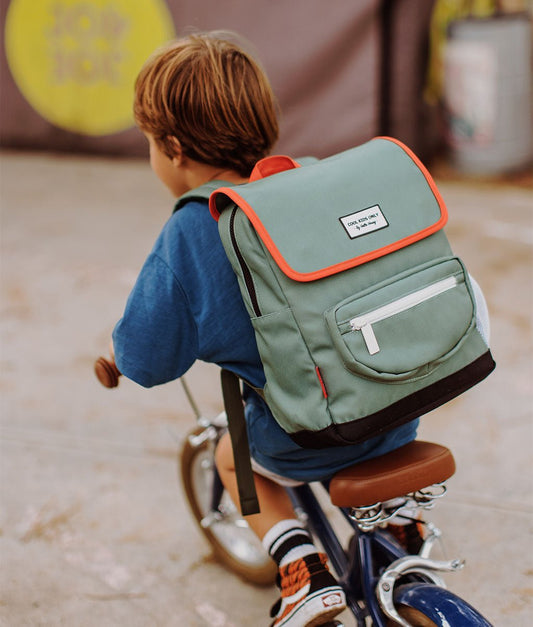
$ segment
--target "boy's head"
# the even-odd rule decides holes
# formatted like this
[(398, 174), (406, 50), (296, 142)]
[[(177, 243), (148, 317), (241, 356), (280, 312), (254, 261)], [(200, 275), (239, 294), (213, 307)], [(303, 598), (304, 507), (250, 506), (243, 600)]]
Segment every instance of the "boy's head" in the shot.
[(269, 153), (278, 136), (275, 99), (265, 74), (255, 61), (237, 45), (226, 38), (215, 34), (198, 34), (183, 38), (156, 53), (145, 65), (138, 76), (135, 88), (134, 117), (140, 129), (152, 135), (160, 148), (172, 159), (177, 139), (183, 153), (195, 161), (238, 172), (243, 177), (248, 177), (255, 163)]

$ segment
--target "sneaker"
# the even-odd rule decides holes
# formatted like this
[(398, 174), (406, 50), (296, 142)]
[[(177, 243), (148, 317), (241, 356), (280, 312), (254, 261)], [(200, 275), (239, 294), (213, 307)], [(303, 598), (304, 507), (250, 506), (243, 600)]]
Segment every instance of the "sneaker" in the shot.
[(346, 608), (346, 598), (343, 590), (328, 570), (326, 555), (315, 553), (290, 563), (280, 569), (278, 585), (281, 589), (281, 599), (272, 607), (271, 614), (274, 620), (270, 627), (316, 627), (327, 623)]
[(424, 526), (422, 522), (414, 521), (404, 525), (394, 524), (390, 524), (387, 526), (387, 530), (405, 550), (409, 555), (416, 555), (419, 553), (424, 541)]

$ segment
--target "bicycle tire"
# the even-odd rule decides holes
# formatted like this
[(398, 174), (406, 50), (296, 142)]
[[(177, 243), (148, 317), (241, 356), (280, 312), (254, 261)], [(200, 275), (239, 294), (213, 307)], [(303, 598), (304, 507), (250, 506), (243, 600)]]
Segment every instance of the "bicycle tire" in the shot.
[[(275, 582), (277, 571), (276, 565), (262, 546), (260, 542), (241, 516), (225, 491), (221, 500), (223, 512), (221, 519), (207, 526), (202, 526), (201, 522), (211, 511), (211, 499), (213, 480), (214, 459), (210, 444), (206, 442), (194, 447), (187, 438), (179, 456), (179, 465), (182, 485), (192, 514), (200, 530), (210, 545), (216, 560), (250, 583), (263, 586), (271, 585)], [(200, 429), (193, 434), (200, 433)]]
[(395, 605), (399, 615), (410, 623), (414, 627), (444, 627), (452, 625), (456, 627), (492, 627), (490, 623), (474, 608), (468, 603), (453, 593), (434, 584), (417, 582), (400, 586), (395, 593)]

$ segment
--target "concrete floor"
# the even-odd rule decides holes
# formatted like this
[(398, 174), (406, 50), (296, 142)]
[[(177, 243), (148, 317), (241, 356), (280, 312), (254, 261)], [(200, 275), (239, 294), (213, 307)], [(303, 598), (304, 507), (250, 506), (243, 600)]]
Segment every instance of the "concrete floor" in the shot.
[[(277, 591), (252, 587), (214, 563), (209, 550), (190, 518), (176, 475), (176, 453), (194, 419), (178, 383), (147, 391), (126, 380), (113, 392), (100, 387), (92, 375), (93, 358), (106, 353), (110, 334), (141, 264), (169, 211), (172, 201), (156, 181), (146, 162), (14, 153), (3, 153), (1, 164), (1, 421), (0, 624), (10, 627), (44, 625), (86, 626), (245, 627), (268, 624), (267, 613)], [(495, 625), (516, 627), (533, 625), (532, 467), (531, 463), (533, 387), (531, 349), (533, 206), (531, 187), (503, 182), (471, 181), (445, 176), (438, 182), (451, 214), (448, 233), (452, 243), (486, 291), (492, 316), (493, 349), (498, 371), (468, 394), (423, 419), (420, 436), (451, 446), (459, 466), (447, 496), (429, 517), (444, 530), (447, 553), (467, 558), (466, 570), (447, 579), (450, 587), (480, 609)], [(220, 407), (217, 370), (200, 364), (188, 377), (205, 413), (217, 413)]]

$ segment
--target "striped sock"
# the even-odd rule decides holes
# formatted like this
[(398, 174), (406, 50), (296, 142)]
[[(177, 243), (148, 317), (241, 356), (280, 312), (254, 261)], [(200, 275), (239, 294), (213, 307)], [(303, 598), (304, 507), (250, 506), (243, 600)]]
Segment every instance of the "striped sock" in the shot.
[(291, 562), (317, 552), (316, 548), (309, 533), (297, 519), (288, 519), (275, 524), (267, 533), (264, 537), (262, 542), (265, 549), (276, 562), (279, 568)]

